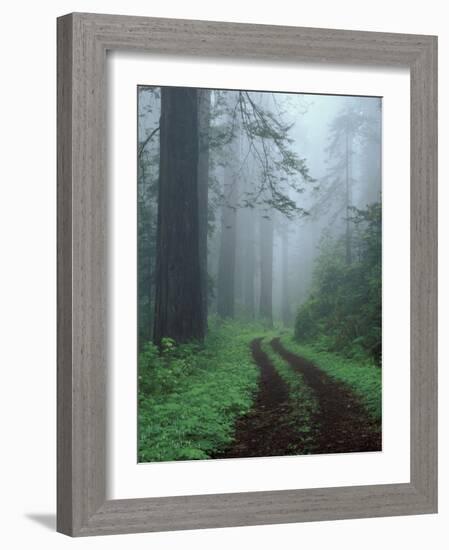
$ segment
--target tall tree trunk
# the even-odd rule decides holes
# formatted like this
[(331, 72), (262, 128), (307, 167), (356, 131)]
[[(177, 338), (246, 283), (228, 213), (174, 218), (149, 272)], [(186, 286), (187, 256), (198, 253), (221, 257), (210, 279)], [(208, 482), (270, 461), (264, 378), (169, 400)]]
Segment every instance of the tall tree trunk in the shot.
[(246, 242), (245, 253), (243, 290), (244, 292), (244, 302), (246, 313), (250, 319), (255, 319), (255, 234), (255, 213), (252, 208), (248, 208), (246, 214)]
[(260, 315), (270, 327), (273, 323), (272, 305), (273, 267), (273, 220), (264, 213), (260, 220), (261, 271), (260, 313)]
[(198, 179), (199, 222), (199, 246), (202, 294), (202, 303), (204, 327), (204, 332), (207, 331), (208, 299), (209, 294), (208, 289), (208, 268), (207, 264), (208, 254), (208, 196), (209, 174), (209, 137), (210, 115), (210, 90), (198, 90), (198, 115), (199, 137)]
[(351, 157), (351, 141), (349, 133), (349, 130), (346, 130), (346, 184), (345, 189), (346, 223), (345, 239), (346, 257), (346, 264), (351, 266), (352, 260), (352, 248), (351, 239), (352, 241), (351, 223), (349, 219), (350, 215), (350, 209), (352, 198), (352, 180)]
[(198, 183), (198, 105), (197, 90), (193, 88), (161, 88), (160, 161), (158, 200), (157, 254), (155, 301), (154, 341), (159, 345), (163, 337), (171, 337), (177, 342), (186, 342), (192, 340), (204, 340), (204, 327), (199, 246)]
[(228, 159), (224, 168), (224, 184), (223, 189), (224, 201), (221, 211), (221, 230), (217, 285), (217, 312), (220, 317), (225, 318), (234, 318), (235, 286), (236, 242), (236, 233), (237, 211), (236, 207), (237, 191), (237, 181), (233, 169), (236, 164), (235, 159), (237, 152), (236, 144), (233, 142), (230, 146), (230, 154)]
[(153, 273), (152, 256), (155, 250), (151, 250), (152, 225), (151, 220), (151, 211), (149, 205), (145, 203), (146, 199), (140, 199), (138, 206), (138, 310), (138, 346), (140, 351), (145, 343), (151, 340), (153, 324), (152, 319), (153, 309), (152, 305), (153, 283)]
[(137, 259), (138, 267), (137, 271), (138, 275), (138, 346), (139, 352), (142, 348), (144, 343), (151, 339), (152, 326), (151, 319), (151, 256), (150, 243), (151, 221), (151, 214), (147, 198), (147, 184), (145, 171), (143, 162), (140, 160), (138, 164), (138, 242)]
[(289, 280), (288, 271), (289, 267), (288, 256), (289, 253), (288, 248), (288, 228), (286, 224), (282, 229), (282, 251), (281, 249), (282, 257), (282, 298), (281, 296), (282, 304), (282, 309), (281, 314), (284, 325), (289, 326), (291, 325), (291, 312), (290, 303)]

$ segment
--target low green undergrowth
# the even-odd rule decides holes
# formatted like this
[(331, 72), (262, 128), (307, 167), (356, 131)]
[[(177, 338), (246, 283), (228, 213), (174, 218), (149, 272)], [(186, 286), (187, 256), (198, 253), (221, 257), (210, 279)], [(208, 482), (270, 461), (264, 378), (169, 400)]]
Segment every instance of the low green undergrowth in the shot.
[(327, 232), (323, 236), (319, 248), (319, 254), (316, 259), (309, 296), (297, 311), (295, 322), (295, 335), (298, 341), (309, 344), (319, 343), (322, 349), (331, 352), (336, 352), (355, 361), (370, 359), (381, 367), (382, 351), (382, 228), (381, 204), (376, 202), (361, 210), (353, 207), (349, 209), (347, 222), (351, 228), (350, 232), (338, 238)]
[(344, 382), (360, 399), (369, 414), (375, 421), (380, 422), (382, 413), (382, 397), (381, 393), (382, 381), (382, 371), (372, 361), (366, 360), (357, 360), (344, 358), (334, 353), (321, 350), (315, 346), (307, 344), (298, 343), (292, 335), (284, 335), (281, 339), (282, 343), (288, 350), (309, 360), (329, 375), (340, 381)]
[(138, 457), (140, 462), (201, 459), (205, 459), (232, 443), (236, 419), (250, 411), (258, 383), (259, 372), (252, 360), (249, 343), (258, 334), (254, 334), (255, 327), (236, 322), (220, 322), (213, 320), (210, 324), (208, 335), (203, 345), (193, 344), (176, 345), (171, 339), (164, 339), (161, 352), (151, 343), (147, 343), (139, 357), (139, 440)]
[(312, 416), (317, 410), (318, 404), (312, 390), (305, 383), (301, 374), (293, 370), (272, 348), (270, 344), (273, 335), (262, 342), (262, 348), (270, 360), (279, 375), (287, 385), (289, 390), (289, 397), (291, 405), (291, 413), (298, 439), (294, 446), (302, 450), (302, 454), (310, 454), (313, 450)]

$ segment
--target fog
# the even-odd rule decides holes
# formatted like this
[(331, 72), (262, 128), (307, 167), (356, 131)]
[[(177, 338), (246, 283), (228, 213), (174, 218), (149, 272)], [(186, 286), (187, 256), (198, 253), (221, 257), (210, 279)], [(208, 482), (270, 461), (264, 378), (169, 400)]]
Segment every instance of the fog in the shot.
[[(207, 212), (198, 213), (207, 217), (207, 315), (261, 319), (269, 323), (291, 325), (299, 306), (309, 297), (315, 263), (323, 238), (346, 239), (346, 260), (351, 261), (352, 212), (381, 200), (381, 98), (212, 90), (207, 93), (208, 111), (197, 111), (207, 121), (199, 124), (200, 157), (207, 148)], [(158, 193), (160, 160), (159, 121), (161, 114), (160, 88), (140, 87), (138, 111), (138, 162), (140, 331), (151, 337), (153, 286), (155, 266)]]

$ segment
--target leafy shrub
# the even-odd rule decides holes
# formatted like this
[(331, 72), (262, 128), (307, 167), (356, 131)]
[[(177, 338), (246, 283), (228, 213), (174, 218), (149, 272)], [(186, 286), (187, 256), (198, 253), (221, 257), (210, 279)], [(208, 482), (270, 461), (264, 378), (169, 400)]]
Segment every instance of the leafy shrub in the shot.
[(323, 350), (334, 351), (353, 358), (371, 357), (379, 365), (381, 358), (381, 210), (378, 202), (363, 210), (353, 209), (354, 214), (352, 218), (354, 229), (351, 243), (353, 260), (347, 264), (345, 257), (345, 242), (343, 237), (339, 239), (328, 237), (322, 242), (321, 253), (316, 262), (311, 293), (307, 301), (300, 307), (295, 320), (295, 336), (300, 341), (320, 346)]
[(139, 462), (204, 459), (227, 447), (233, 441), (235, 420), (249, 411), (252, 405), (259, 375), (257, 367), (253, 364), (249, 344), (254, 337), (254, 328), (234, 321), (222, 322), (213, 319), (204, 345), (190, 344), (177, 345), (173, 340), (163, 339), (161, 352), (151, 343), (145, 344), (139, 358)]

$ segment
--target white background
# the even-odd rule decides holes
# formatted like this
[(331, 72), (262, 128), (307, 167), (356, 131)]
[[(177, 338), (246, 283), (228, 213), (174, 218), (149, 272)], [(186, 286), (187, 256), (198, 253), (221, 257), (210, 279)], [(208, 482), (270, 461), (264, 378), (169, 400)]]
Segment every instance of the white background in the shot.
[[(1, 444), (1, 545), (7, 548), (39, 547), (51, 548), (121, 548), (124, 544), (136, 548), (270, 548), (281, 545), (321, 548), (388, 548), (398, 544), (408, 548), (446, 548), (449, 515), (448, 478), (447, 469), (449, 445), (447, 435), (449, 375), (444, 367), (449, 357), (444, 345), (448, 322), (445, 309), (448, 305), (448, 285), (441, 284), (440, 437), (440, 514), (435, 516), (391, 518), (156, 534), (148, 534), (71, 540), (54, 532), (55, 494), (55, 213), (55, 52), (55, 16), (72, 11), (80, 11), (296, 25), (399, 32), (439, 34), (440, 66), (440, 98), (449, 98), (449, 32), (443, 3), (437, 0), (397, 2), (382, 0), (368, 2), (323, 0), (313, 3), (287, 0), (248, 2), (229, 0), (225, 2), (166, 0), (162, 3), (132, 0), (111, 2), (90, 0), (69, 1), (23, 2), (19, 0), (2, 8), (1, 56), (2, 82), (0, 89), (1, 174), (0, 231), (2, 260), (0, 293), (2, 382), (0, 400)], [(447, 181), (449, 175), (445, 159), (449, 145), (447, 126), (447, 102), (440, 101), (440, 152), (441, 158), (440, 181)], [(449, 228), (448, 215), (442, 216), (440, 226), (441, 242), (440, 281), (449, 278), (447, 248), (444, 237)], [(441, 185), (440, 210), (444, 215), (449, 192), (447, 185)]]

